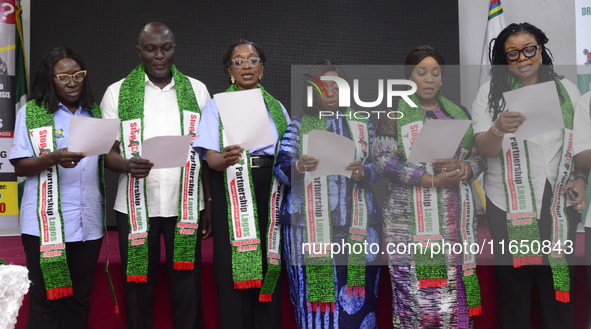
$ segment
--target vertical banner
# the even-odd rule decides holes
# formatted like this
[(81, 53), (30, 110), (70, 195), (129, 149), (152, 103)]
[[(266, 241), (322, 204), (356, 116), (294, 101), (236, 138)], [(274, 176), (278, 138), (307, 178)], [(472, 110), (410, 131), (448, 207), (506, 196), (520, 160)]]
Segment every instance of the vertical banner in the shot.
[[(575, 0), (576, 35), (576, 54), (575, 54), (577, 69), (577, 84), (580, 92), (583, 94), (590, 91), (591, 77), (591, 33), (588, 32), (591, 31), (591, 0)], [(589, 210), (589, 203), (591, 200), (591, 188), (588, 188), (587, 193), (587, 205), (582, 214), (583, 223), (584, 225), (587, 213)]]
[(590, 91), (591, 75), (591, 33), (588, 32), (591, 31), (591, 0), (575, 0), (576, 33), (576, 50), (577, 80), (579, 91), (583, 94)]
[[(18, 191), (14, 169), (8, 160), (8, 156), (12, 142), (15, 120), (15, 105), (20, 99), (20, 95), (16, 95), (17, 77), (17, 44), (21, 49), (18, 53), (22, 54), (22, 32), (18, 38), (19, 33), (17, 27), (18, 14), (20, 14), (20, 6), (18, 12), (15, 0), (0, 0), (0, 235), (12, 235), (19, 234), (18, 219)], [(24, 63), (21, 59), (19, 62)]]

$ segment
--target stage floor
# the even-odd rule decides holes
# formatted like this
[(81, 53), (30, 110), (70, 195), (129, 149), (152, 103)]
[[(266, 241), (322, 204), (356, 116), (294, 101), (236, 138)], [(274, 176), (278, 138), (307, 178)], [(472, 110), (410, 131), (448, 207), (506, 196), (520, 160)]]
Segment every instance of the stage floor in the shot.
[[(125, 328), (125, 307), (123, 289), (123, 277), (118, 249), (117, 232), (109, 231), (110, 270), (119, 303), (120, 315), (116, 317), (104, 270), (106, 258), (106, 239), (104, 239), (95, 276), (95, 281), (91, 298), (90, 329), (112, 329)], [(492, 263), (492, 257), (485, 252), (478, 259), (479, 264), (477, 271), (481, 288), (483, 314), (475, 317), (475, 328), (496, 328), (496, 285)], [(213, 239), (202, 242), (202, 276), (205, 328), (219, 328), (217, 301), (213, 272)], [(173, 323), (169, 290), (170, 284), (164, 264), (165, 255), (162, 249), (161, 263), (156, 291), (156, 303), (154, 311), (154, 328), (163, 329), (173, 329)], [(575, 329), (591, 329), (591, 301), (584, 266), (577, 266), (575, 289), (572, 293), (572, 298), (575, 304)], [(391, 306), (392, 296), (388, 268), (384, 266), (380, 276), (378, 306), (378, 328), (392, 328)], [(10, 264), (25, 265), (25, 254), (19, 237), (0, 237), (0, 257)], [(283, 275), (283, 328), (288, 329), (296, 328), (294, 310), (290, 301), (285, 271)], [(541, 328), (540, 309), (535, 291), (532, 297), (532, 328)], [(16, 329), (26, 328), (28, 309), (28, 294), (19, 313)], [(577, 234), (575, 254), (578, 264), (583, 264), (584, 248), (584, 234)], [(490, 240), (490, 235), (487, 229), (481, 226), (479, 233), (479, 241)]]

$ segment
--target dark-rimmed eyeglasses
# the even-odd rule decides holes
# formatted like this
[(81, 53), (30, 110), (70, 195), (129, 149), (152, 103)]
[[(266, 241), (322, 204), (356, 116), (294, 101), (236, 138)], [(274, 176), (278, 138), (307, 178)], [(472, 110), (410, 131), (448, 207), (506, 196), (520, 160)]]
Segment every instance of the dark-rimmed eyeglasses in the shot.
[(60, 74), (54, 75), (57, 80), (61, 83), (64, 84), (68, 84), (70, 83), (72, 79), (76, 82), (78, 83), (82, 82), (85, 78), (87, 72), (86, 70), (82, 70), (75, 73), (71, 75), (69, 74)]
[(521, 52), (526, 58), (530, 58), (536, 55), (536, 53), (539, 47), (539, 45), (534, 45), (536, 46), (529, 46), (524, 48), (520, 50), (513, 50), (507, 51), (505, 52), (506, 56), (509, 61), (515, 61), (519, 59)]
[(261, 63), (261, 59), (256, 57), (252, 57), (246, 60), (240, 58), (232, 60), (231, 60), (234, 66), (238, 69), (242, 68), (247, 61), (248, 63), (248, 64), (251, 68), (255, 68), (259, 66)]

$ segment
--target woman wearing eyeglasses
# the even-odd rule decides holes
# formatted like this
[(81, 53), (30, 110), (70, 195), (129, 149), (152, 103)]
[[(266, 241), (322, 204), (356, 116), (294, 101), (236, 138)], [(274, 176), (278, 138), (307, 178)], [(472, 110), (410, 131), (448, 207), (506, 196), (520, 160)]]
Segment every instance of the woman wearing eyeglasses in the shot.
[(32, 283), (30, 291), (28, 328), (84, 328), (88, 327), (89, 304), (94, 274), (103, 236), (103, 196), (101, 192), (102, 164), (98, 156), (87, 157), (82, 153), (68, 151), (70, 121), (73, 116), (100, 117), (100, 111), (94, 100), (86, 74), (86, 68), (80, 56), (68, 48), (54, 48), (47, 52), (38, 69), (32, 87), (32, 98), (17, 114), (14, 139), (9, 158), (18, 176), (26, 177), (20, 217), (21, 236), (26, 255), (27, 266)]
[[(488, 157), (488, 167), (484, 177), (487, 198), (486, 211), (488, 226), (493, 240), (497, 289), (497, 307), (499, 328), (529, 328), (531, 291), (535, 287), (538, 292), (544, 316), (542, 320), (545, 328), (573, 328), (573, 305), (571, 298), (574, 274), (573, 262), (574, 258), (574, 245), (577, 210), (582, 210), (586, 199), (585, 192), (587, 173), (573, 166), (573, 107), (580, 95), (577, 87), (554, 71), (551, 54), (546, 46), (548, 39), (540, 29), (528, 23), (510, 24), (498, 35), (490, 52), (492, 79), (480, 88), (472, 109), (474, 132), (479, 153)], [(523, 125), (527, 125), (527, 119), (518, 108), (508, 108), (502, 93), (549, 81), (554, 82), (560, 103), (560, 109), (545, 108), (544, 111), (561, 110), (565, 128), (549, 132), (524, 141), (516, 138), (514, 134)], [(569, 200), (565, 192), (571, 188), (579, 195), (573, 200)]]
[(214, 243), (214, 270), (219, 306), (220, 328), (281, 328), (281, 263), (279, 243), (278, 209), (283, 193), (283, 186), (276, 181), (273, 174), (273, 167), (276, 143), (283, 135), (290, 121), (288, 114), (283, 105), (267, 92), (261, 84), (266, 57), (262, 48), (253, 42), (240, 40), (229, 46), (222, 59), (223, 67), (230, 86), (225, 92), (245, 91), (260, 88), (267, 108), (268, 120), (274, 139), (274, 144), (247, 150), (239, 145), (229, 145), (225, 139), (224, 128), (219, 117), (216, 100), (212, 99), (203, 110), (203, 117), (193, 146), (207, 162), (212, 171), (212, 225), (215, 236)]

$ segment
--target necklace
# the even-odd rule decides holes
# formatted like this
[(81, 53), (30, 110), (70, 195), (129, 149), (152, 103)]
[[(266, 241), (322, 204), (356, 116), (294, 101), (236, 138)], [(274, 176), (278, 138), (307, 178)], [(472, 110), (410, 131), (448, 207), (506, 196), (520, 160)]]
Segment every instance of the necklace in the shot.
[(426, 108), (421, 105), (422, 110), (430, 111), (436, 109), (438, 106), (438, 104), (439, 106), (438, 101), (434, 106), (430, 108)]

